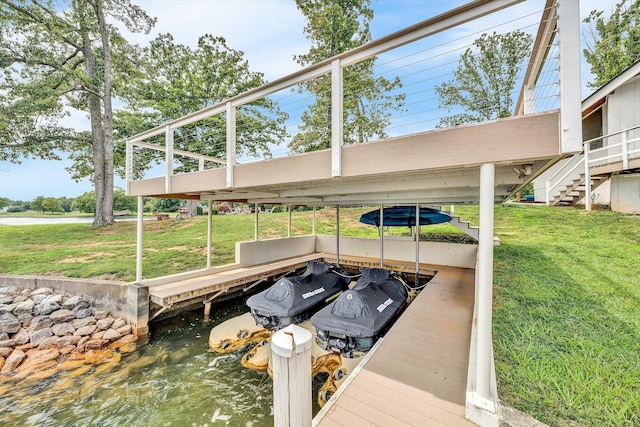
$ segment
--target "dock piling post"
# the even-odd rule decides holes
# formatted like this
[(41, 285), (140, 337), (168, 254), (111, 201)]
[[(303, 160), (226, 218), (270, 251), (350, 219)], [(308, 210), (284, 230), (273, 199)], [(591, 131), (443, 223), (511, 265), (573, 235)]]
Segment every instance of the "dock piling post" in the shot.
[(206, 322), (209, 320), (210, 316), (211, 308), (212, 304), (209, 300), (209, 302), (205, 302), (204, 307), (204, 321)]
[(312, 423), (312, 408), (311, 359), (311, 346), (312, 336), (310, 332), (294, 324), (293, 324), (276, 332), (273, 336), (271, 342), (273, 362), (274, 420), (274, 427), (310, 427)]

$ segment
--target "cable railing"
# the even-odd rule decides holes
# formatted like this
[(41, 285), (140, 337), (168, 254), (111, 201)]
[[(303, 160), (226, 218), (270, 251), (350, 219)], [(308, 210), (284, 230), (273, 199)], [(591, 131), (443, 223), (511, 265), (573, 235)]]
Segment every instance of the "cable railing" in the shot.
[[(482, 2), (472, 3), (311, 66), (290, 75), (131, 137), (127, 141), (127, 183), (156, 176), (165, 178), (165, 192), (171, 193), (171, 177), (178, 174), (226, 168), (226, 187), (233, 187), (233, 165), (292, 155), (320, 149), (332, 149), (332, 176), (341, 176), (341, 147), (352, 143), (371, 142), (393, 137), (432, 130), (442, 126), (444, 116), (461, 112), (453, 108), (446, 112), (435, 88), (450, 79), (462, 53), (474, 47), (474, 41), (482, 34), (490, 32), (535, 31), (544, 11), (531, 9), (526, 2), (513, 0), (502, 2)], [(534, 93), (536, 112), (557, 108), (559, 96), (557, 46), (552, 37), (545, 48), (548, 67), (540, 72)], [(363, 81), (372, 82), (382, 90), (376, 94), (371, 94)], [(519, 16), (509, 10), (515, 4), (526, 8)], [(492, 117), (494, 107), (487, 111), (477, 108), (481, 117)], [(471, 21), (478, 22), (472, 29), (460, 28)], [(523, 81), (523, 71), (517, 76), (517, 81)], [(504, 17), (497, 22), (494, 14)]]

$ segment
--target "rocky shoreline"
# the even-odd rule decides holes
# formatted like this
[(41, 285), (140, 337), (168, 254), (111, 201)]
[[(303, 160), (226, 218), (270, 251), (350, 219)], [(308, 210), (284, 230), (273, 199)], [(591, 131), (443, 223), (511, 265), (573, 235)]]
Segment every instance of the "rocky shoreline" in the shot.
[(134, 350), (137, 337), (129, 324), (122, 318), (112, 317), (108, 311), (95, 307), (91, 301), (81, 296), (70, 296), (57, 293), (50, 288), (26, 289), (15, 287), (0, 288), (0, 376), (19, 378), (43, 378), (61, 371), (90, 368), (92, 364), (102, 363), (120, 359), (120, 354)]

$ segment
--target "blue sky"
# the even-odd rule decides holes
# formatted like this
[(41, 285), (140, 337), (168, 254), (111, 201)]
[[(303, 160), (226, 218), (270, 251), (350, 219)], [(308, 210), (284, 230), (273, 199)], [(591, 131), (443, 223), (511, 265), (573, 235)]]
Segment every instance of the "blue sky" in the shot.
[[(161, 33), (172, 33), (176, 43), (194, 46), (200, 36), (207, 33), (226, 38), (228, 46), (244, 52), (252, 70), (263, 72), (267, 80), (275, 80), (299, 69), (292, 55), (306, 53), (310, 44), (301, 33), (306, 22), (291, 0), (133, 0), (151, 15), (158, 18), (157, 24), (149, 35), (132, 35), (131, 41), (143, 45)], [(0, 161), (0, 196), (15, 200), (29, 201), (40, 195), (47, 197), (76, 197), (93, 188), (88, 179), (76, 184), (65, 169), (71, 163), (67, 161), (47, 161), (27, 159), (18, 165)], [(376, 39), (466, 3), (462, 0), (371, 0), (371, 6), (376, 13), (371, 25), (372, 36)], [(581, 0), (581, 15), (586, 16), (593, 8), (609, 12), (616, 0)], [(89, 129), (89, 121), (85, 114), (72, 114), (64, 124), (79, 129)], [(520, 7), (541, 10), (545, 2), (541, 0), (528, 0)], [(116, 177), (116, 186), (124, 188), (124, 182)]]

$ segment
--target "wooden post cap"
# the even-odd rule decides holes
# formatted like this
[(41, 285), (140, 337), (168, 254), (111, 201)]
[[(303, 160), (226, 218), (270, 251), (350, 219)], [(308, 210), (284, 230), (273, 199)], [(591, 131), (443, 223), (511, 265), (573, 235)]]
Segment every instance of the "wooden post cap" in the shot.
[(272, 351), (282, 357), (291, 358), (294, 353), (297, 354), (301, 353), (311, 348), (312, 340), (312, 334), (305, 329), (294, 324), (288, 326), (275, 332), (272, 338), (271, 343)]

